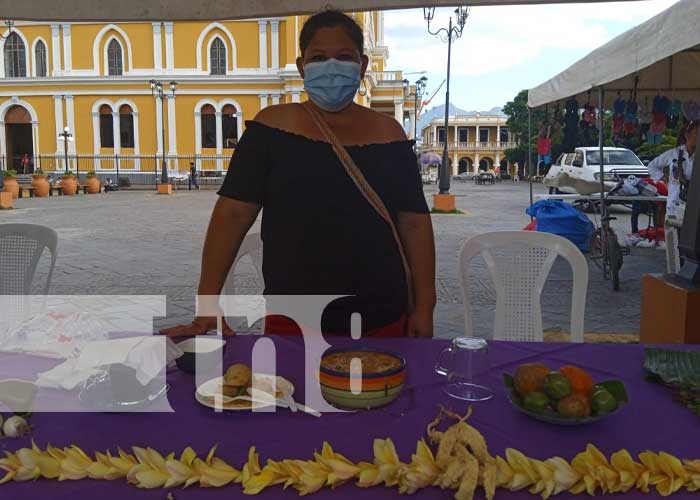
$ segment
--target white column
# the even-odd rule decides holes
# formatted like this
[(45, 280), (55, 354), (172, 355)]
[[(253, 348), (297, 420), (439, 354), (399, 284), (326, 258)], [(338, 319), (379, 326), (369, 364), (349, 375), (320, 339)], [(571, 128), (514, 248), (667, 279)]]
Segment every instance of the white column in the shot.
[(58, 139), (58, 135), (63, 131), (63, 96), (59, 95), (54, 95), (54, 105), (55, 109), (54, 113), (55, 117), (55, 124), (57, 143), (56, 152), (63, 152), (64, 142)]
[(261, 94), (259, 95), (260, 99), (260, 110), (261, 110), (265, 109), (268, 105), (268, 94)]
[(496, 142), (498, 146), (496, 147), (500, 147), (500, 131), (501, 129), (500, 124), (497, 128)]
[(195, 154), (201, 154), (202, 145), (201, 142), (201, 112), (196, 110), (194, 114), (195, 124)]
[(139, 156), (140, 150), (140, 145), (139, 122), (139, 114), (137, 111), (133, 111), (133, 122), (134, 144), (134, 154)]
[(64, 67), (64, 71), (69, 74), (72, 70), (72, 55), (71, 32), (71, 24), (62, 24), (63, 38), (63, 45)]
[(61, 71), (61, 65), (60, 50), (61, 50), (59, 26), (58, 24), (51, 24), (52, 42), (51, 50), (52, 56), (52, 76), (56, 76), (60, 75)]
[(153, 44), (154, 68), (157, 71), (162, 70), (163, 65), (162, 56), (162, 31), (160, 22), (152, 22)]
[(222, 154), (223, 150), (222, 117), (222, 111), (215, 111), (216, 135), (216, 154), (218, 155)]
[(166, 54), (166, 67), (169, 73), (174, 70), (174, 51), (173, 28), (173, 22), (164, 22), (165, 32)]
[(498, 168), (500, 168), (500, 154), (497, 153), (495, 157), (495, 159), (494, 170), (496, 170)]
[(395, 118), (401, 125), (403, 128), (403, 113), (404, 109), (403, 104), (403, 98), (395, 98), (394, 100)]
[(272, 105), (278, 105), (280, 102), (280, 95), (278, 94), (273, 94), (272, 97)]
[(75, 126), (74, 100), (72, 95), (65, 95), (66, 111), (66, 124), (70, 131), (73, 135), (74, 140), (68, 142), (69, 149), (69, 153), (75, 154), (76, 150), (76, 139), (77, 141)]
[(474, 172), (475, 173), (479, 171), (479, 162), (480, 160), (478, 152), (477, 154), (475, 154), (473, 170)]
[(163, 136), (164, 132), (163, 127), (163, 120), (162, 116), (163, 110), (161, 101), (157, 98), (155, 98), (156, 120), (157, 141), (156, 148), (158, 154), (163, 154)]
[(39, 130), (38, 125), (39, 125), (38, 121), (32, 121), (31, 123), (32, 127), (32, 131), (33, 153), (34, 158), (41, 153), (40, 149), (39, 138)]
[(458, 156), (456, 152), (453, 158), (453, 171), (452, 175), (456, 175), (459, 173), (458, 168)]
[(169, 143), (168, 154), (177, 154), (177, 147), (176, 124), (176, 116), (175, 97), (171, 96), (167, 98), (168, 106), (168, 135)]
[(297, 103), (301, 102), (300, 96), (300, 92), (298, 91), (293, 91), (292, 94), (292, 103)]
[(6, 170), (10, 168), (9, 159), (5, 158), (7, 153), (6, 142), (6, 130), (4, 121), (0, 121), (0, 154), (3, 158), (1, 159), (6, 162), (4, 166)]
[[(94, 154), (99, 156), (100, 152), (101, 143), (100, 132), (100, 115), (98, 111), (94, 111), (92, 114), (93, 122), (93, 134)], [(62, 148), (62, 144), (58, 146)]]
[(416, 120), (415, 111), (411, 110), (410, 112), (409, 110), (409, 138), (416, 140), (415, 133), (415, 128)]
[(480, 126), (478, 125), (476, 125), (476, 137), (475, 141), (477, 144), (477, 148), (480, 141)]
[(260, 62), (259, 67), (262, 69), (267, 69), (267, 20), (259, 20), (259, 60)]
[(437, 127), (438, 126), (434, 125), (432, 127), (431, 137), (431, 142), (435, 145), (438, 141), (437, 131)]
[(114, 153), (119, 155), (121, 146), (120, 135), (120, 127), (119, 114), (116, 110), (112, 112), (113, 122), (113, 131)]
[(222, 115), (222, 111), (216, 111), (215, 115), (216, 131), (216, 154), (220, 157), (217, 160), (217, 170), (222, 172), (223, 166), (221, 156), (223, 152), (223, 136)]
[(271, 65), (272, 69), (279, 69), (279, 21), (277, 20), (270, 21), (271, 31), (271, 44), (272, 58)]

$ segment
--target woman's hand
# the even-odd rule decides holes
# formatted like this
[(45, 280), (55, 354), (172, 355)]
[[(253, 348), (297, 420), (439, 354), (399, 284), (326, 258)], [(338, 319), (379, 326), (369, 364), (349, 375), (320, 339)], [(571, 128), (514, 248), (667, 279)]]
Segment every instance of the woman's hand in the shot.
[(407, 325), (407, 336), (415, 338), (433, 338), (433, 314), (432, 307), (424, 311), (416, 310), (409, 315)]
[[(195, 317), (190, 324), (183, 325), (179, 325), (172, 327), (163, 329), (158, 333), (172, 337), (181, 337), (203, 335), (211, 331), (216, 331), (217, 327), (217, 317)], [(232, 336), (236, 333), (227, 325), (226, 321), (222, 317), (222, 327), (224, 336)]]

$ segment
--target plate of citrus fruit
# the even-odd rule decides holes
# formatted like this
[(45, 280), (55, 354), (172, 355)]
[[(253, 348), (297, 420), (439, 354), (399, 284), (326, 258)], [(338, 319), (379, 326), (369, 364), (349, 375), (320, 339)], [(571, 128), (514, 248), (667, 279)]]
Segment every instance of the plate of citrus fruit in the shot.
[(611, 380), (596, 383), (588, 372), (582, 368), (570, 365), (563, 366), (556, 371), (541, 363), (527, 363), (519, 366), (513, 375), (504, 374), (504, 382), (509, 392), (509, 400), (515, 408), (535, 419), (558, 425), (579, 425), (597, 421), (620, 410), (629, 401), (625, 386), (621, 381)]

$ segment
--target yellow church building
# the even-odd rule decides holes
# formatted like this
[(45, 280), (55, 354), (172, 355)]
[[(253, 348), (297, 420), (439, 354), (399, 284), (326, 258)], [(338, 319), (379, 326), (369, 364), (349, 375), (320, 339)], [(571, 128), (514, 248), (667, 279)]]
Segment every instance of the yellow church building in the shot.
[[(188, 171), (192, 161), (200, 171), (221, 172), (227, 169), (228, 161), (248, 121), (266, 106), (306, 100), (303, 84), (294, 62), (299, 53), (298, 37), (306, 16), (213, 22), (146, 22), (107, 24), (78, 23), (54, 24), (28, 22), (7, 23), (0, 41), (0, 159), (0, 169), (13, 168), (21, 173), (40, 167), (45, 172), (77, 171), (120, 172), (154, 177), (164, 153), (172, 175)], [(399, 71), (386, 71), (389, 50), (384, 44), (383, 12), (352, 13), (364, 30), (370, 67), (357, 98), (358, 102), (394, 116), (410, 130), (414, 130), (414, 95)], [(154, 97), (149, 81), (162, 82), (165, 99)]]

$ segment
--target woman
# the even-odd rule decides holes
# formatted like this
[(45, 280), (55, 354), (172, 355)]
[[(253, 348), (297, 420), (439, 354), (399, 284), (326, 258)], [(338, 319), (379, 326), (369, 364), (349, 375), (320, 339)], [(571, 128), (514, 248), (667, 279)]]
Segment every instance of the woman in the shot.
[(697, 140), (698, 128), (700, 121), (694, 120), (687, 123), (681, 131), (678, 142), (679, 146), (669, 150), (659, 156), (649, 163), (648, 167), (651, 178), (655, 181), (659, 181), (668, 177), (668, 196), (666, 209), (667, 215), (682, 218), (687, 192), (693, 173), (694, 156)]
[[(436, 296), (434, 283), (435, 265), (433, 232), (412, 147), (399, 123), (392, 118), (352, 103), (368, 65), (361, 28), (350, 17), (330, 9), (308, 18), (299, 37), (302, 56), (296, 62), (311, 102), (279, 105), (265, 108), (247, 126), (233, 156), (212, 215), (203, 250), (199, 295), (219, 295), (241, 242), (263, 207), (262, 229), (265, 295), (349, 295), (330, 304), (323, 313), (322, 330), (328, 334), (350, 334), (350, 315), (360, 312), (365, 335), (431, 337)], [(324, 120), (387, 208), (400, 239), (413, 285), (414, 307), (407, 315), (409, 286), (401, 253), (390, 224), (374, 209), (352, 180), (313, 117), (315, 111)], [(216, 328), (216, 318), (195, 318), (192, 324), (164, 330), (170, 336), (201, 334)], [(292, 323), (274, 315), (265, 321), (268, 333), (300, 333)]]

